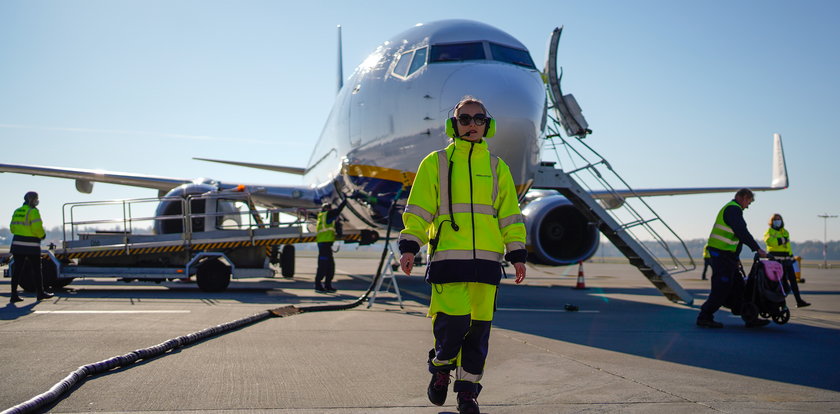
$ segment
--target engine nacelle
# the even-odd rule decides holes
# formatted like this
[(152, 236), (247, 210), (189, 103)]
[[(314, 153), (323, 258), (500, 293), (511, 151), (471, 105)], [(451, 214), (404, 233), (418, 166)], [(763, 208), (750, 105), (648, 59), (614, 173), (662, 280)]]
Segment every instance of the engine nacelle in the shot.
[(592, 223), (566, 198), (558, 194), (551, 194), (539, 197), (527, 204), (522, 210), (527, 231), (527, 242), (529, 254), (528, 260), (532, 262), (556, 266), (573, 264), (586, 260), (595, 254), (598, 248), (600, 239), (600, 233), (596, 225)]
[(156, 210), (155, 216), (159, 218), (155, 219), (154, 234), (168, 234), (184, 232), (184, 207), (186, 203), (186, 199), (192, 196), (189, 207), (191, 227), (191, 232), (202, 232), (220, 229), (224, 227), (237, 226), (241, 224), (240, 210), (232, 200), (225, 199), (224, 195), (218, 193), (216, 187), (208, 184), (197, 184), (193, 183), (179, 186), (170, 191), (162, 198)]

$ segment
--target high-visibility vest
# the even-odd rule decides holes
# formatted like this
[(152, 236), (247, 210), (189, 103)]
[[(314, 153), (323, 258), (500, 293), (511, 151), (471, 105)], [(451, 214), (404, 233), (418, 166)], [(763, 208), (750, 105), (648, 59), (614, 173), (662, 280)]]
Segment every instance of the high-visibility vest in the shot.
[[(783, 253), (787, 255), (792, 255), (792, 251), (789, 236), (789, 232), (784, 228), (779, 229), (777, 230), (771, 227), (764, 233), (764, 239), (768, 252), (775, 253)], [(781, 244), (779, 239), (782, 239)]]
[(731, 206), (737, 206), (740, 210), (742, 207), (734, 200), (726, 204), (719, 212), (716, 218), (715, 223), (708, 240), (707, 246), (723, 251), (735, 252), (740, 242), (733, 230), (724, 220), (724, 211)]
[(14, 236), (10, 248), (11, 254), (40, 254), (40, 242), (46, 235), (38, 209), (25, 204), (14, 211), (10, 226), (10, 231)]
[[(497, 267), (505, 253), (525, 248), (526, 232), (512, 176), (506, 163), (501, 159), (489, 153), (486, 141), (476, 143), (460, 139), (456, 140), (444, 149), (429, 154), (421, 163), (415, 177), (403, 216), (404, 227), (399, 238), (413, 241), (422, 246), (439, 236), (430, 269), (434, 271), (436, 263), (450, 261), (477, 261), (495, 262)], [(431, 276), (431, 282), (464, 281), (457, 275), (446, 275), (443, 281)], [(468, 280), (497, 284), (498, 280)], [(457, 232), (452, 226), (453, 219), (458, 227)]]
[(335, 240), (335, 221), (327, 222), (328, 211), (323, 211), (318, 214), (317, 219), (316, 231), (317, 233), (316, 238), (316, 242), (331, 242)]

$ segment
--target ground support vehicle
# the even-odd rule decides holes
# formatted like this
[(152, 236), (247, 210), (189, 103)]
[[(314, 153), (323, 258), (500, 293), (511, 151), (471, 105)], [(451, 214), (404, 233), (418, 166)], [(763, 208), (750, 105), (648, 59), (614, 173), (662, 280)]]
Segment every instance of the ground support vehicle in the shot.
[[(308, 232), (302, 219), (280, 224), (276, 212), (256, 210), (247, 194), (203, 194), (198, 196), (159, 201), (180, 206), (181, 210), (162, 215), (160, 207), (154, 217), (131, 217), (132, 207), (151, 199), (124, 200), (90, 203), (72, 203), (65, 206), (65, 219), (69, 215), (71, 219), (65, 221), (65, 239), (60, 247), (43, 251), (42, 271), (45, 287), (63, 288), (77, 278), (114, 277), (127, 281), (148, 281), (159, 282), (194, 277), (200, 289), (210, 292), (224, 291), (232, 279), (275, 277), (277, 266), (283, 277), (290, 278), (294, 276), (295, 244), (315, 242), (315, 234)], [(77, 207), (101, 207), (105, 205), (118, 205), (124, 213), (122, 219), (78, 219)], [(374, 242), (378, 237), (374, 232), (356, 231), (340, 235), (337, 240), (367, 244)], [(154, 221), (156, 231), (144, 234), (130, 231), (140, 221)], [(112, 225), (122, 223), (122, 228), (115, 230), (78, 231), (92, 225)], [(21, 280), (21, 287), (28, 291), (36, 290), (33, 280)], [(187, 230), (171, 232), (160, 231), (168, 226), (170, 230)]]

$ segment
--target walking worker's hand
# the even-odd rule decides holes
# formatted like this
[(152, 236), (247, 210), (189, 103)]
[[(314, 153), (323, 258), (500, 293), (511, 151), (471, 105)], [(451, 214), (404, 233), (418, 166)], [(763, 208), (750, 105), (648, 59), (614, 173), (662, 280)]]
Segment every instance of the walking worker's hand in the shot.
[(400, 260), (400, 266), (402, 270), (406, 275), (410, 276), (413, 267), (415, 254), (405, 252), (401, 255)]
[(525, 279), (526, 275), (526, 267), (524, 263), (513, 263), (514, 267), (515, 267), (516, 273), (515, 284), (519, 284)]

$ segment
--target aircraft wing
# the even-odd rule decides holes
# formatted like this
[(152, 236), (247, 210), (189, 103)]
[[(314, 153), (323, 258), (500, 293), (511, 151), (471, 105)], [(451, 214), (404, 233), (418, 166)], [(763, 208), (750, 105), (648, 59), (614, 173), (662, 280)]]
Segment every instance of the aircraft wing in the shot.
[(71, 179), (76, 180), (76, 187), (78, 191), (88, 194), (92, 191), (93, 182), (99, 182), (154, 189), (164, 193), (180, 185), (194, 181), (189, 179), (165, 177), (108, 171), (28, 165), (0, 164), (0, 173), (13, 173)]
[(221, 190), (227, 190), (238, 189), (250, 192), (255, 202), (266, 207), (279, 208), (316, 208), (320, 206), (320, 196), (317, 189), (301, 186), (271, 186), (228, 184), (206, 179), (191, 179), (167, 177), (130, 173), (84, 169), (43, 166), (8, 164), (0, 164), (0, 173), (12, 173), (62, 178), (75, 180), (76, 189), (82, 193), (88, 194), (92, 192), (94, 182), (123, 185), (158, 190), (159, 196), (163, 196), (171, 190), (181, 185), (191, 183), (212, 185)]
[(306, 172), (305, 168), (275, 165), (252, 163), (234, 161), (211, 159), (194, 157), (193, 159), (198, 160), (219, 163), (238, 166), (286, 173), (298, 175), (302, 175)]
[(742, 188), (748, 188), (753, 191), (769, 191), (782, 190), (789, 187), (789, 182), (785, 159), (780, 134), (774, 134), (773, 147), (773, 155), (772, 180), (770, 186), (712, 187), (682, 188), (663, 188), (641, 189), (605, 191), (594, 191), (590, 193), (594, 198), (603, 200), (608, 204), (613, 204), (626, 198), (654, 196), (682, 195), (693, 194), (718, 193), (733, 193)]

